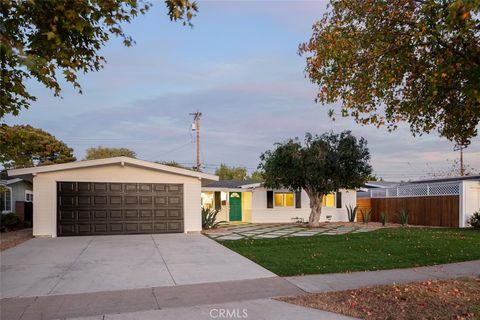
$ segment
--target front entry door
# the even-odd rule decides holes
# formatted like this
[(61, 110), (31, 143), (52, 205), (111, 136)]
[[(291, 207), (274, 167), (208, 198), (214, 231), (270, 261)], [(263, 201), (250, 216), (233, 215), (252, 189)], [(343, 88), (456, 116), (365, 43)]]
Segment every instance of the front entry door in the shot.
[(230, 192), (229, 195), (229, 206), (230, 204), (229, 219), (231, 221), (242, 221), (242, 216), (241, 197), (241, 193), (239, 192)]

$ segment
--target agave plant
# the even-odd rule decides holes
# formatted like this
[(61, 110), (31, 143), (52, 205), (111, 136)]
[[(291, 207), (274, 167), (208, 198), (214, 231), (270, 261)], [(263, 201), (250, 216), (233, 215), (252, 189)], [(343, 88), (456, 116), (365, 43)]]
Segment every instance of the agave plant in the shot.
[(358, 206), (353, 207), (352, 205), (348, 205), (347, 207), (347, 211), (348, 217), (349, 222), (355, 222), (357, 212), (358, 208)]
[(220, 224), (225, 223), (227, 222), (225, 221), (216, 221), (219, 210), (212, 209), (208, 208), (202, 208), (201, 212), (202, 216), (202, 228), (205, 229), (213, 229), (217, 228)]
[(362, 221), (364, 224), (368, 224), (369, 221), (372, 213), (372, 209), (364, 209), (366, 210), (361, 210), (362, 216)]
[(408, 224), (408, 220), (409, 214), (407, 210), (406, 209), (402, 209), (397, 213), (399, 221), (402, 226), (404, 226)]
[(380, 217), (380, 221), (382, 224), (382, 226), (385, 226), (387, 221), (387, 218), (385, 213), (383, 212), (381, 212)]

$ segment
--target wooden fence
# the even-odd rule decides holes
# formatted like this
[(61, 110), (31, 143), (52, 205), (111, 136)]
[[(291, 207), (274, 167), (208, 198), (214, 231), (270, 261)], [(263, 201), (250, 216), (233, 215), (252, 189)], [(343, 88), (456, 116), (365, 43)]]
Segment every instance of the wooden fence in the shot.
[[(445, 227), (459, 227), (459, 195), (443, 195), (441, 196), (428, 196), (381, 198), (370, 198), (370, 207), (372, 211), (371, 221), (379, 222), (381, 212), (385, 213), (388, 222), (398, 223), (398, 219), (397, 215), (399, 210), (406, 209), (409, 214), (408, 223), (412, 225), (438, 226)], [(357, 198), (357, 205), (364, 210), (367, 209), (367, 201), (363, 198)], [(361, 219), (360, 209), (357, 220)]]

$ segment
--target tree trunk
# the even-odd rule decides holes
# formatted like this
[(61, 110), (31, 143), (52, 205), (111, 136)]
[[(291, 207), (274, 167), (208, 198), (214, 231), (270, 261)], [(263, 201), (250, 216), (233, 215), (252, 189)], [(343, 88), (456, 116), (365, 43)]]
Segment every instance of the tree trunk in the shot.
[(323, 194), (319, 194), (306, 192), (309, 196), (310, 200), (310, 204), (311, 212), (309, 218), (308, 226), (311, 227), (319, 227), (320, 223), (319, 222), (321, 214), (322, 202), (323, 198)]

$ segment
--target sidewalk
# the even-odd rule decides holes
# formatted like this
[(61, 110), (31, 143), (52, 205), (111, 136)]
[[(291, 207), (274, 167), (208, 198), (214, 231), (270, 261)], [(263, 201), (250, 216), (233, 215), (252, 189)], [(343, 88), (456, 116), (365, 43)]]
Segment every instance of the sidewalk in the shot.
[(155, 310), (118, 314), (110, 314), (95, 316), (95, 317), (68, 319), (66, 320), (156, 320), (160, 319), (165, 320), (201, 320), (224, 319), (280, 320), (311, 320), (315, 319), (328, 320), (355, 320), (355, 318), (315, 309), (303, 307), (271, 299), (260, 299), (256, 300), (252, 300), (228, 303), (224, 304), (202, 305), (190, 307), (178, 308), (170, 308), (159, 310)]
[(340, 274), (311, 275), (283, 278), (279, 277), (177, 286), (173, 287), (160, 287), (114, 291), (18, 298), (6, 298), (0, 300), (0, 319), (5, 320), (65, 319), (87, 317), (91, 319), (211, 319), (209, 312), (213, 309), (224, 309), (240, 313), (246, 307), (250, 319), (288, 319), (292, 320), (313, 319), (349, 319), (343, 316), (288, 304), (270, 299), (282, 296), (295, 296), (313, 292), (336, 291), (386, 284), (400, 283), (480, 275), (480, 260), (474, 261), (426, 267)]
[(384, 285), (431, 280), (447, 279), (450, 278), (480, 276), (480, 260), (448, 264), (434, 266), (403, 269), (386, 270), (362, 272), (328, 274), (287, 277), (285, 279), (305, 291), (311, 293), (331, 291), (338, 291), (368, 287), (379, 285)]

